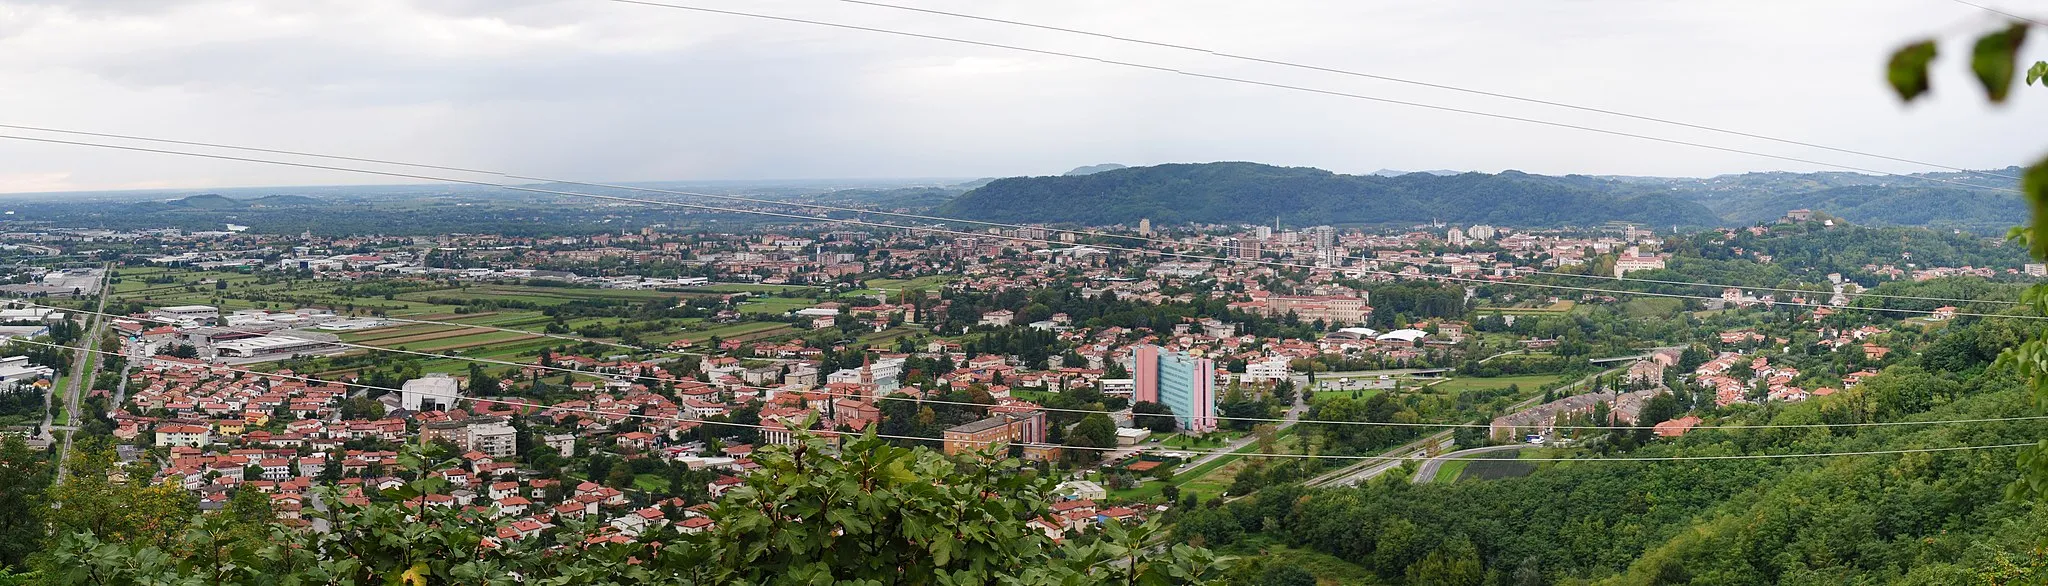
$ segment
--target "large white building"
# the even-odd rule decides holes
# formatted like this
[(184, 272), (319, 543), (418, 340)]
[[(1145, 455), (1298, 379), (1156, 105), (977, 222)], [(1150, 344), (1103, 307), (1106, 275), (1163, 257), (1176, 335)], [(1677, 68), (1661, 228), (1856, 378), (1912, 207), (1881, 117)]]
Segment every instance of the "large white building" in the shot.
[(48, 367), (30, 364), (27, 356), (14, 356), (0, 359), (0, 388), (5, 388), (24, 383), (54, 377), (54, 370)]
[(195, 324), (202, 323), (208, 323), (219, 318), (220, 314), (218, 307), (202, 305), (189, 305), (187, 306), (173, 306), (160, 308), (150, 311), (151, 317), (174, 322)]
[(253, 358), (269, 356), (280, 356), (327, 351), (339, 348), (323, 341), (285, 336), (264, 336), (218, 342), (213, 344), (216, 356), (224, 358)]
[(1246, 365), (1246, 373), (1239, 379), (1245, 382), (1276, 382), (1286, 380), (1292, 375), (1289, 360), (1283, 357), (1276, 357)]
[(415, 412), (445, 410), (452, 408), (460, 394), (458, 382), (452, 377), (437, 374), (417, 379), (408, 380), (401, 386), (401, 404), (404, 409)]

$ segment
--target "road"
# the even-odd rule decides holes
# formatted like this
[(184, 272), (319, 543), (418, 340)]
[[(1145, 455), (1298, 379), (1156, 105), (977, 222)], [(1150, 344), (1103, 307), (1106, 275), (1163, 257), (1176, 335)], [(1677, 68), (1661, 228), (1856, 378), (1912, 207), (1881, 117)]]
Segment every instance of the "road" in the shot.
[(1446, 429), (1381, 453), (1379, 458), (1361, 460), (1355, 464), (1311, 479), (1303, 484), (1310, 487), (1337, 486), (1355, 486), (1392, 470), (1400, 468), (1404, 463), (1427, 456), (1429, 452), (1451, 445), (1452, 432)]
[(117, 376), (119, 377), (116, 392), (112, 402), (108, 403), (110, 411), (106, 414), (111, 419), (125, 401), (126, 390), (130, 371), (133, 365), (131, 361), (124, 361), (121, 370)]
[(1426, 484), (1432, 482), (1444, 462), (1486, 453), (1506, 451), (1519, 451), (1530, 446), (1518, 444), (1507, 444), (1505, 445), (1488, 446), (1457, 451), (1423, 461), (1421, 465), (1411, 479), (1413, 484)]
[[(1399, 468), (1402, 463), (1415, 459), (1427, 449), (1444, 449), (1452, 446), (1451, 440), (1452, 430), (1446, 429), (1409, 443), (1394, 448), (1380, 454), (1381, 458), (1362, 460), (1357, 463), (1313, 478), (1305, 482), (1304, 486), (1315, 487), (1333, 485), (1355, 486), (1394, 469)], [(1535, 406), (1543, 397), (1539, 394), (1520, 401), (1510, 407), (1509, 412), (1516, 412)], [(1562, 388), (1567, 389), (1585, 385), (1596, 378), (1615, 371), (1611, 369), (1590, 375)]]
[(71, 376), (66, 380), (64, 389), (52, 391), (63, 392), (66, 411), (72, 424), (64, 435), (57, 461), (58, 466), (56, 478), (61, 482), (65, 476), (76, 427), (80, 422), (81, 388), (90, 388), (87, 382), (100, 360), (101, 355), (96, 352), (103, 327), (100, 313), (104, 313), (108, 291), (111, 281), (111, 263), (105, 263), (102, 270), (100, 290), (98, 291), (96, 313), (87, 315), (84, 332), (77, 347), (87, 350), (74, 350), (76, 357)]
[[(1258, 436), (1254, 434), (1249, 434), (1243, 437), (1231, 442), (1222, 448), (1190, 461), (1182, 466), (1179, 470), (1191, 470), (1221, 457), (1234, 456), (1233, 453), (1257, 441)], [(1306, 394), (1297, 392), (1295, 404), (1283, 415), (1283, 421), (1276, 428), (1276, 432), (1289, 428), (1299, 421), (1303, 414), (1307, 411), (1308, 405), (1304, 400)]]

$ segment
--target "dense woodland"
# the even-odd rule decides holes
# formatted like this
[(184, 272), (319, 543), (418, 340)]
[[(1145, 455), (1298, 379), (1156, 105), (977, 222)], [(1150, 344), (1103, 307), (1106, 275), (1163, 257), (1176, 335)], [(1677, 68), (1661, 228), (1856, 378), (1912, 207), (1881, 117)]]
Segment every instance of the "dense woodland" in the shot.
[[(1216, 503), (1183, 514), (1175, 531), (1191, 543), (1235, 549), (1277, 544), (1314, 549), (1366, 567), (1386, 582), (1413, 584), (1547, 584), (1586, 580), (1612, 584), (1973, 583), (1996, 577), (2029, 584), (2048, 577), (2048, 561), (2038, 554), (2048, 517), (2033, 501), (2006, 499), (2007, 488), (2020, 476), (2010, 450), (1969, 451), (1803, 459), (1676, 462), (1590, 462), (1539, 464), (1539, 473), (1519, 478), (1413, 486), (1397, 474), (1356, 489), (1308, 490), (1280, 485), (1227, 505)], [(1992, 366), (1993, 352), (1946, 351), (1894, 364), (1860, 388), (1806, 403), (1736, 409), (1711, 415), (1725, 423), (1850, 423), (2017, 417), (2035, 413), (2010, 366)], [(1843, 452), (2032, 442), (2048, 430), (2048, 424), (2027, 420), (1968, 424), (1821, 429), (1705, 430), (1614, 455), (1651, 457)], [(1936, 346), (1972, 347), (1996, 325), (1970, 324), (1938, 334)]]
[(1071, 222), (1093, 224), (1134, 224), (1143, 217), (1158, 223), (1231, 223), (1276, 218), (1291, 225), (1417, 223), (1435, 220), (1527, 226), (1589, 225), (1612, 221), (1629, 221), (1660, 225), (1714, 226), (1720, 221), (1703, 206), (1666, 195), (1629, 190), (1618, 185), (1612, 190), (1589, 189), (1555, 178), (1510, 171), (1495, 175), (1472, 173), (1446, 176), (1418, 173), (1395, 177), (1342, 175), (1311, 168), (1289, 168), (1250, 163), (1229, 162), (1125, 168), (1078, 176), (1023, 177), (1000, 179), (969, 192), (936, 209), (940, 215), (1002, 221)]

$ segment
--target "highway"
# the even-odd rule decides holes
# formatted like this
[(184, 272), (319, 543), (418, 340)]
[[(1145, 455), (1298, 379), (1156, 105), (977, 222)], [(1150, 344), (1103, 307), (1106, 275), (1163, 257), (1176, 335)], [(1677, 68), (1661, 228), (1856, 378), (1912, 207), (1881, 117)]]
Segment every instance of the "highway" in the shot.
[[(1345, 486), (1355, 486), (1396, 468), (1405, 462), (1423, 458), (1430, 449), (1446, 449), (1452, 446), (1451, 437), (1453, 429), (1448, 428), (1420, 439), (1394, 448), (1380, 454), (1381, 458), (1361, 460), (1354, 464), (1323, 474), (1304, 482), (1304, 486), (1317, 487), (1338, 485)], [(1509, 408), (1510, 413), (1536, 406), (1543, 396), (1539, 394), (1517, 402)], [(1583, 386), (1598, 377), (1615, 371), (1608, 370), (1590, 375), (1563, 388)]]

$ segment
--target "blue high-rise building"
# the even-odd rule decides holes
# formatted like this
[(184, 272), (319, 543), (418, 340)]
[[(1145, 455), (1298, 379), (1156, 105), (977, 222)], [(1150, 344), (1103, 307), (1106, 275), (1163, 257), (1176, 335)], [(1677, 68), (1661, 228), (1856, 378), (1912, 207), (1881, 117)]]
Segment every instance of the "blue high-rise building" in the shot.
[(1213, 431), (1216, 426), (1215, 410), (1217, 398), (1215, 392), (1216, 375), (1213, 361), (1186, 353), (1167, 351), (1160, 347), (1151, 345), (1141, 345), (1134, 349), (1135, 400), (1161, 403), (1171, 410), (1180, 426), (1186, 430), (1198, 432)]

